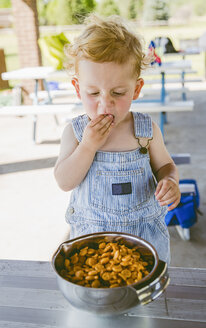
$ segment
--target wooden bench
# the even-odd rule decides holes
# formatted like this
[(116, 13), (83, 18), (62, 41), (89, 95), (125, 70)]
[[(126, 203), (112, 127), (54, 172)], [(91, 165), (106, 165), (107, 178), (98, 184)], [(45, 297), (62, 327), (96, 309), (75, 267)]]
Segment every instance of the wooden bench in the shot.
[[(165, 68), (161, 68), (161, 66), (155, 69), (151, 69), (151, 67), (149, 70), (145, 71), (143, 75), (148, 76), (149, 76), (149, 79), (144, 79), (145, 83), (145, 84), (149, 84), (152, 85), (157, 84), (157, 83), (161, 85), (160, 100), (162, 102), (164, 102), (165, 98), (168, 94), (166, 91), (166, 87), (168, 83), (181, 83), (182, 88), (184, 88), (185, 84), (189, 81), (185, 79), (186, 74), (193, 74), (198, 73), (190, 68), (191, 64), (188, 60), (188, 62), (184, 61), (184, 65), (180, 60), (180, 62), (176, 62), (175, 66), (177, 67), (173, 68), (168, 62)], [(186, 93), (183, 89), (182, 92), (182, 100), (186, 100)], [(168, 78), (168, 75), (177, 75), (180, 77), (176, 78)], [(152, 77), (158, 75), (162, 77), (157, 79), (157, 80)], [(174, 64), (171, 63), (173, 66)]]
[[(62, 114), (66, 114), (68, 119), (70, 119), (78, 115), (85, 114), (81, 103), (69, 103), (67, 104), (60, 104), (32, 105), (28, 106), (24, 105), (20, 106), (8, 106), (0, 107), (0, 116), (26, 116), (30, 115), (33, 116), (33, 140), (36, 141), (36, 130), (37, 116), (40, 115), (50, 114), (55, 115)], [(160, 113), (160, 128), (164, 136), (164, 115), (166, 112), (185, 111), (192, 111), (194, 107), (194, 101), (180, 101), (178, 102), (169, 102), (164, 104), (156, 103), (143, 103), (133, 102), (131, 106), (131, 110), (136, 112), (140, 112), (147, 113), (145, 112), (154, 113)]]
[[(183, 83), (182, 79), (178, 78), (166, 78), (165, 80), (165, 84), (179, 83), (181, 84)], [(161, 86), (161, 79), (144, 79), (145, 84), (160, 84)], [(203, 79), (201, 78), (191, 78), (189, 79), (184, 79), (184, 84), (187, 83), (203, 82)]]
[[(75, 92), (74, 90), (66, 89), (64, 90), (50, 90), (49, 92), (51, 99), (57, 98), (68, 97), (76, 97)], [(48, 92), (46, 91), (38, 91), (38, 99), (42, 99), (44, 100), (48, 99)], [(33, 101), (36, 97), (35, 93), (31, 93), (30, 96), (30, 97)]]
[[(140, 98), (142, 96), (159, 95), (161, 94), (161, 88), (159, 87), (156, 88), (152, 87), (144, 87), (141, 92), (140, 94)], [(180, 95), (189, 91), (188, 88), (182, 87), (174, 88), (170, 88), (166, 87), (165, 89), (166, 95), (176, 94), (175, 95), (175, 96)]]

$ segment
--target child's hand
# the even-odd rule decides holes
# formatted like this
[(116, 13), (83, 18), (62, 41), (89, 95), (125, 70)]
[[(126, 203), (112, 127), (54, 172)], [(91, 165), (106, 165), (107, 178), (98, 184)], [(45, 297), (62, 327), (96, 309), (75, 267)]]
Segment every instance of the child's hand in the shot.
[(181, 195), (177, 182), (171, 178), (165, 178), (161, 180), (160, 180), (157, 186), (155, 194), (156, 198), (161, 206), (168, 205), (172, 203), (168, 208), (169, 211), (173, 209), (179, 204)]
[(83, 136), (82, 140), (82, 144), (86, 145), (88, 149), (95, 151), (95, 152), (102, 147), (105, 143), (114, 124), (113, 122), (114, 118), (111, 114), (107, 115), (101, 114), (103, 115), (99, 115), (96, 119), (90, 121), (86, 127)]

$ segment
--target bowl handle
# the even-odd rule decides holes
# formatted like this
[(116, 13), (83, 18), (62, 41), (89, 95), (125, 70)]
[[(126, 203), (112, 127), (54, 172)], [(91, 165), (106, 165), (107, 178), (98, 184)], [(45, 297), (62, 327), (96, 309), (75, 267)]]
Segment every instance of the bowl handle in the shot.
[(144, 286), (141, 285), (133, 286), (130, 288), (135, 289), (139, 302), (144, 305), (149, 303), (156, 299), (159, 295), (160, 296), (167, 287), (170, 281), (169, 275), (167, 269), (167, 263), (163, 262), (164, 261), (159, 260), (159, 263), (154, 275), (151, 279), (144, 284)]

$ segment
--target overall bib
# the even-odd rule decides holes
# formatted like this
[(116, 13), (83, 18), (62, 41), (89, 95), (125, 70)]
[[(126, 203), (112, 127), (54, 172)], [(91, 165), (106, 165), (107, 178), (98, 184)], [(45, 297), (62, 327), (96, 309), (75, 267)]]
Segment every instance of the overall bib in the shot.
[[(169, 233), (165, 221), (165, 216), (167, 212), (167, 207), (161, 207), (154, 197), (156, 183), (150, 165), (150, 158), (148, 153), (144, 154), (140, 153), (140, 147), (133, 151), (117, 152), (97, 151), (95, 155), (94, 160), (84, 180), (72, 191), (69, 205), (66, 212), (66, 221), (71, 225), (70, 236), (72, 238), (90, 233), (110, 231), (114, 231), (134, 234), (150, 242), (156, 249), (160, 259), (168, 263), (170, 260), (170, 246)], [(133, 113), (134, 129), (136, 138), (151, 138), (153, 133), (152, 128), (152, 121), (150, 116), (146, 114), (137, 113)], [(87, 114), (74, 118), (72, 121), (73, 130), (78, 142), (81, 142), (84, 130), (89, 121)]]

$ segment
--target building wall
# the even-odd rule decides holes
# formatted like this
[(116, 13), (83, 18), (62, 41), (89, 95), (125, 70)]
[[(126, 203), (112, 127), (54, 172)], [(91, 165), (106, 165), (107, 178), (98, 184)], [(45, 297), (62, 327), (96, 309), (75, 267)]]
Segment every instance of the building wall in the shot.
[[(41, 56), (37, 41), (39, 37), (39, 33), (38, 18), (37, 13), (36, 0), (12, 0), (12, 6), (14, 21), (14, 26), (18, 41), (18, 51), (20, 66), (22, 67), (37, 66), (41, 66), (42, 63)], [(34, 81), (30, 80), (24, 80), (22, 84), (23, 90), (24, 103), (28, 104), (32, 102), (31, 101), (28, 95), (34, 91)]]

